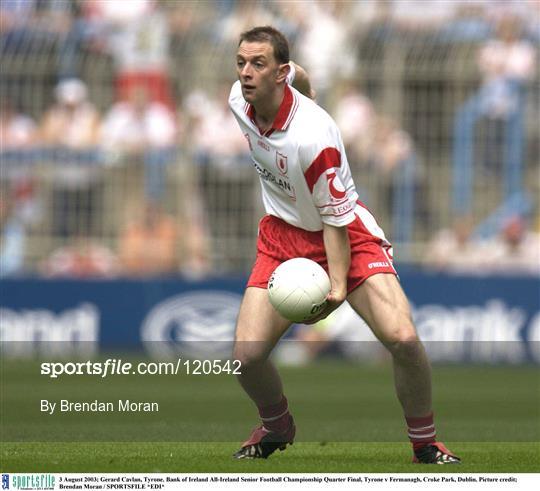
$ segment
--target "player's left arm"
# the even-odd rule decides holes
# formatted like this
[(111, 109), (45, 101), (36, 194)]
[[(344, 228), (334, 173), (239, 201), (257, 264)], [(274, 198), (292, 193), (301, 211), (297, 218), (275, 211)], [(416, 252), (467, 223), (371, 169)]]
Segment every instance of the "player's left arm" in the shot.
[(292, 82), (292, 86), (304, 95), (312, 99), (315, 99), (315, 92), (311, 86), (311, 82), (307, 73), (301, 66), (291, 61), (290, 63), (293, 68), (294, 66), (294, 78)]
[(345, 300), (347, 296), (347, 281), (351, 260), (350, 246), (347, 226), (336, 226), (323, 223), (323, 239), (328, 263), (329, 273), (331, 284), (331, 290), (327, 297), (327, 307), (315, 318), (307, 323), (312, 324), (327, 317), (333, 311), (339, 307)]
[(323, 237), (329, 269), (331, 284), (331, 290), (328, 298), (329, 302), (340, 304), (344, 301), (347, 295), (347, 281), (351, 260), (350, 246), (348, 234), (348, 230), (346, 226), (336, 226), (323, 223)]

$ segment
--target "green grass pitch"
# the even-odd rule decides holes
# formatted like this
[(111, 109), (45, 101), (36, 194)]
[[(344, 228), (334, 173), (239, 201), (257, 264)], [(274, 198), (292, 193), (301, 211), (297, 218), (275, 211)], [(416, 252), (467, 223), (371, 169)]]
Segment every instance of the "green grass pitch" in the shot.
[(79, 472), (83, 473), (148, 472), (177, 473), (197, 472), (202, 473), (332, 473), (416, 473), (420, 472), (501, 473), (540, 472), (540, 443), (452, 442), (451, 446), (464, 460), (460, 466), (429, 466), (412, 464), (409, 444), (402, 443), (358, 443), (340, 442), (323, 444), (317, 443), (296, 443), (283, 452), (278, 452), (266, 460), (237, 461), (231, 458), (231, 453), (237, 449), (238, 443), (173, 443), (153, 442), (131, 443), (7, 443), (2, 445), (2, 472)]
[[(382, 472), (540, 472), (540, 373), (537, 367), (489, 367), (459, 366), (434, 368), (434, 403), (439, 437), (464, 460), (461, 466), (413, 466), (400, 408), (394, 395), (391, 371), (388, 366), (360, 366), (346, 363), (328, 362), (302, 367), (282, 368), (285, 389), (299, 430), (295, 444), (263, 461), (236, 461), (230, 457), (257, 422), (255, 411), (232, 376), (120, 377), (105, 379), (77, 376), (51, 380), (39, 375), (37, 365), (2, 361), (2, 374), (0, 471), (5, 472), (233, 472), (237, 473), (318, 472), (346, 472), (359, 473)], [(40, 414), (39, 399), (58, 400), (62, 398), (79, 401), (119, 399), (156, 400), (161, 406), (158, 414)]]

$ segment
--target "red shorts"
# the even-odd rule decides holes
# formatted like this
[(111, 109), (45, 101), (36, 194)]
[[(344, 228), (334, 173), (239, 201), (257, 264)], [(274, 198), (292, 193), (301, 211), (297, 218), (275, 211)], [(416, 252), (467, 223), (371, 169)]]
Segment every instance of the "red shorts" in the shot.
[[(303, 257), (313, 260), (319, 264), (328, 272), (328, 266), (323, 239), (323, 231), (311, 232), (295, 227), (274, 216), (268, 215), (260, 221), (257, 248), (257, 257), (247, 284), (248, 287), (266, 288), (270, 277), (275, 268), (284, 261), (297, 257)], [(356, 220), (347, 226), (348, 230), (351, 250), (351, 263), (348, 276), (348, 289), (349, 293), (361, 284), (370, 276), (380, 273), (398, 274), (392, 265), (391, 246), (386, 240), (373, 234), (368, 229), (357, 214)]]

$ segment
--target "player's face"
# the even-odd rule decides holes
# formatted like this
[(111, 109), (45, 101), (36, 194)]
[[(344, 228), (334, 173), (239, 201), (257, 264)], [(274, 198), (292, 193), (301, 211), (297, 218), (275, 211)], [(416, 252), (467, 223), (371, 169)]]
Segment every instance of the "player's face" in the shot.
[(243, 96), (246, 101), (253, 104), (272, 96), (279, 84), (284, 81), (286, 74), (283, 69), (284, 65), (278, 64), (274, 57), (273, 48), (270, 43), (264, 42), (242, 42), (237, 50), (236, 65), (238, 78), (241, 83), (241, 87)]

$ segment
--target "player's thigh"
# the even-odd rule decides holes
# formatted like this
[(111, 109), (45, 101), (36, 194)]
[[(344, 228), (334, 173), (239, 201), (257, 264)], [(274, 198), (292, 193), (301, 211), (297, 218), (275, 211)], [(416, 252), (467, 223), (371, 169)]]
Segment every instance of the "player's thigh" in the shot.
[(256, 361), (267, 357), (275, 345), (290, 326), (291, 322), (283, 318), (273, 307), (269, 302), (267, 290), (262, 288), (248, 287), (245, 292), (241, 305), (237, 321), (235, 337), (235, 357), (243, 358), (245, 362)]
[(417, 341), (418, 337), (412, 319), (409, 303), (396, 276), (392, 274), (377, 274), (370, 277), (348, 295), (348, 301), (353, 309), (365, 320), (379, 340), (387, 345), (399, 342)]

